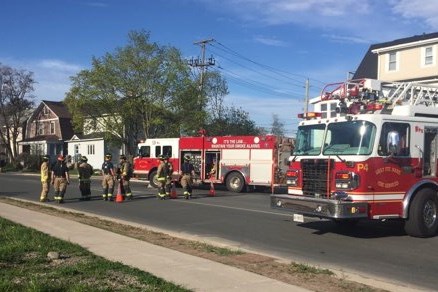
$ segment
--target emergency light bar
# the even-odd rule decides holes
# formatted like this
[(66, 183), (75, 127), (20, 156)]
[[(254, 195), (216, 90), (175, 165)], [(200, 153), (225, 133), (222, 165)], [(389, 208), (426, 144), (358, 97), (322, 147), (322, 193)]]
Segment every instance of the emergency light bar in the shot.
[(308, 119), (319, 118), (322, 116), (322, 113), (318, 112), (309, 112), (305, 113), (302, 113), (298, 114), (298, 118), (304, 119)]

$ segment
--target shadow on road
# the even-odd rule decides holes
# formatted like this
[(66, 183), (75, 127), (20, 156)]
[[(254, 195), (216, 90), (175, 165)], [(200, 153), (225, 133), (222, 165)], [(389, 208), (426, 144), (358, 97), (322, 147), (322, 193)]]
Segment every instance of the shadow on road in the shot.
[(369, 221), (365, 220), (358, 222), (355, 226), (349, 225), (340, 225), (332, 221), (325, 220), (315, 221), (298, 224), (299, 226), (315, 230), (312, 234), (321, 235), (328, 233), (333, 233), (345, 236), (366, 239), (390, 237), (401, 236), (408, 236), (404, 230), (404, 224), (403, 220), (390, 220), (382, 222), (383, 221)]

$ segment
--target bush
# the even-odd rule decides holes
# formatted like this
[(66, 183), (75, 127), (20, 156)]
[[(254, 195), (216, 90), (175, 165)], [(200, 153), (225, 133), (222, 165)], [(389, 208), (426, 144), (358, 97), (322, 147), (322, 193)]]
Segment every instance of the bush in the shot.
[(17, 156), (16, 161), (16, 167), (17, 169), (21, 169), (24, 171), (38, 171), (39, 167), (41, 163), (41, 159), (40, 155), (36, 155), (27, 153), (22, 153)]

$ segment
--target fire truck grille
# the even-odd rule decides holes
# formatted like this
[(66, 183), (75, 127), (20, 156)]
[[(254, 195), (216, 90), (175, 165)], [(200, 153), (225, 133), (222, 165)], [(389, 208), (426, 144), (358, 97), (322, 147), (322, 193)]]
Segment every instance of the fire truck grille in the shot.
[[(321, 197), (327, 195), (327, 182), (329, 178), (328, 172), (329, 172), (329, 159), (306, 159), (301, 161), (301, 165), (303, 182), (303, 195), (311, 197)], [(330, 169), (332, 169), (334, 162), (333, 160), (330, 160)]]

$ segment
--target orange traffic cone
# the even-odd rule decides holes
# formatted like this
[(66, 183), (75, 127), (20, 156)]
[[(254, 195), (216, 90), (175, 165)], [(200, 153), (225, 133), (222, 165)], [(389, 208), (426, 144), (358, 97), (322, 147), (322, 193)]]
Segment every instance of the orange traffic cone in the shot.
[(170, 197), (172, 199), (176, 199), (177, 197), (176, 189), (175, 184), (176, 183), (172, 183), (172, 185)]
[(119, 183), (118, 190), (116, 197), (116, 201), (114, 202), (119, 203), (123, 202), (124, 198), (121, 192), (121, 186)]
[(214, 185), (211, 181), (210, 185), (209, 196), (215, 196), (215, 192)]

